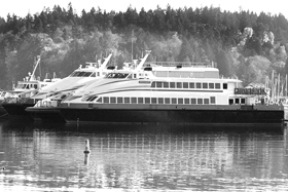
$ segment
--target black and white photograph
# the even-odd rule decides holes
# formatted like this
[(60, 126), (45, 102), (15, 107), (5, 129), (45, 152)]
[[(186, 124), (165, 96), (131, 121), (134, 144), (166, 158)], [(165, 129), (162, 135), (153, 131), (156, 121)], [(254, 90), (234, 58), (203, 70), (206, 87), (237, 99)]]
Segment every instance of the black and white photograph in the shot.
[(266, 1), (198, 0), (148, 0), (144, 1), (136, 0), (81, 0), (4, 0), (0, 6), (0, 192), (187, 192), (288, 192), (288, 3), (283, 0)]

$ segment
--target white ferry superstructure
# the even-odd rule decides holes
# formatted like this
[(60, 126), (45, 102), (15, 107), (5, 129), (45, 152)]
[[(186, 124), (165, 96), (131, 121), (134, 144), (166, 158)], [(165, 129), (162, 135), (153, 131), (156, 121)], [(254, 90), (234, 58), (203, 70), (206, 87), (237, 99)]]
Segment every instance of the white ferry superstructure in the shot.
[[(130, 73), (123, 79), (116, 79), (111, 73), (107, 76), (85, 92), (71, 96), (60, 103), (60, 112), (67, 122), (75, 122), (79, 121), (88, 122), (95, 122), (99, 121), (108, 122), (163, 122), (170, 123), (174, 122), (185, 123), (199, 123), (228, 124), (232, 123), (247, 124), (261, 124), (265, 125), (277, 124), (279, 125), (283, 123), (284, 115), (283, 105), (268, 105), (266, 102), (266, 94), (264, 89), (246, 89), (242, 87), (242, 82), (236, 79), (208, 77), (203, 76), (195, 78), (188, 76), (186, 78), (172, 77), (156, 77), (150, 76), (149, 79), (142, 79), (136, 78), (135, 74)], [(213, 73), (219, 73), (218, 69), (213, 68)], [(152, 68), (151, 73), (157, 71)], [(191, 68), (192, 71), (198, 68)], [(201, 74), (197, 72), (191, 74)]]

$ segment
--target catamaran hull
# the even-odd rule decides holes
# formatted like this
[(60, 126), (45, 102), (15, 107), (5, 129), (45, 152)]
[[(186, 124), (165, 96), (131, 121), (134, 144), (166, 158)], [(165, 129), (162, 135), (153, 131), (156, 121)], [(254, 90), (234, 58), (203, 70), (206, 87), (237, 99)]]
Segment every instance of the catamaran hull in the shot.
[(141, 109), (94, 109), (64, 108), (60, 109), (62, 115), (66, 120), (68, 122), (137, 122), (149, 122), (178, 123), (215, 124), (240, 124), (249, 125), (257, 124), (268, 125), (268, 126), (273, 124), (278, 125), (283, 125), (284, 114), (283, 110), (238, 110), (184, 110), (180, 109), (172, 110), (165, 110), (149, 109), (145, 110)]
[(7, 113), (4, 108), (3, 108), (1, 104), (0, 105), (0, 117), (6, 114), (7, 114)]
[(61, 114), (58, 108), (53, 108), (55, 107), (50, 108), (44, 107), (45, 108), (36, 107), (38, 108), (32, 107), (28, 107), (27, 109), (26, 107), (26, 112), (30, 114), (33, 118), (35, 121), (50, 122), (64, 123), (65, 121), (65, 120)]
[(24, 110), (28, 107), (30, 107), (34, 106), (34, 103), (3, 103), (2, 105), (3, 107), (9, 115), (22, 116), (29, 116), (29, 114)]

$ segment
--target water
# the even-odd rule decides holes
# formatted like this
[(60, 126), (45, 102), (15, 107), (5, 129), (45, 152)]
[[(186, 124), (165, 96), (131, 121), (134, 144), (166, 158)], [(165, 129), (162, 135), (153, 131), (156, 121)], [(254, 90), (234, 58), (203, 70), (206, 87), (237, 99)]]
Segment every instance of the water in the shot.
[[(27, 120), (0, 120), (0, 192), (13, 191), (126, 191), (241, 191), (288, 191), (288, 152), (286, 131), (258, 131), (248, 130), (234, 131), (225, 129), (209, 130), (202, 131), (202, 127), (151, 125), (99, 125), (77, 127), (73, 126), (36, 124)], [(89, 139), (91, 153), (87, 155), (83, 154), (86, 139)]]

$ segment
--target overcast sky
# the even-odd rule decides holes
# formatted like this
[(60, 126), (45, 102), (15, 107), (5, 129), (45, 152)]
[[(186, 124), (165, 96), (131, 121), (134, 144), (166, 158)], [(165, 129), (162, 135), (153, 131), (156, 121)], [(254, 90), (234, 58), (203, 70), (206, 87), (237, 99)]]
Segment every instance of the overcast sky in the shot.
[(62, 7), (67, 8), (70, 1), (73, 7), (80, 16), (82, 9), (88, 11), (93, 7), (97, 8), (99, 7), (103, 10), (109, 11), (113, 10), (118, 11), (126, 11), (130, 5), (135, 8), (139, 11), (143, 6), (147, 10), (151, 9), (155, 9), (158, 4), (161, 8), (165, 8), (169, 4), (173, 8), (185, 7), (199, 8), (207, 6), (219, 7), (223, 10), (237, 11), (241, 10), (249, 10), (258, 13), (263, 12), (267, 13), (276, 14), (282, 13), (288, 19), (288, 0), (274, 0), (270, 1), (264, 0), (0, 0), (0, 16), (6, 18), (8, 13), (23, 17), (29, 13), (31, 14), (40, 13), (44, 7), (51, 7), (51, 8), (55, 5), (59, 5)]

